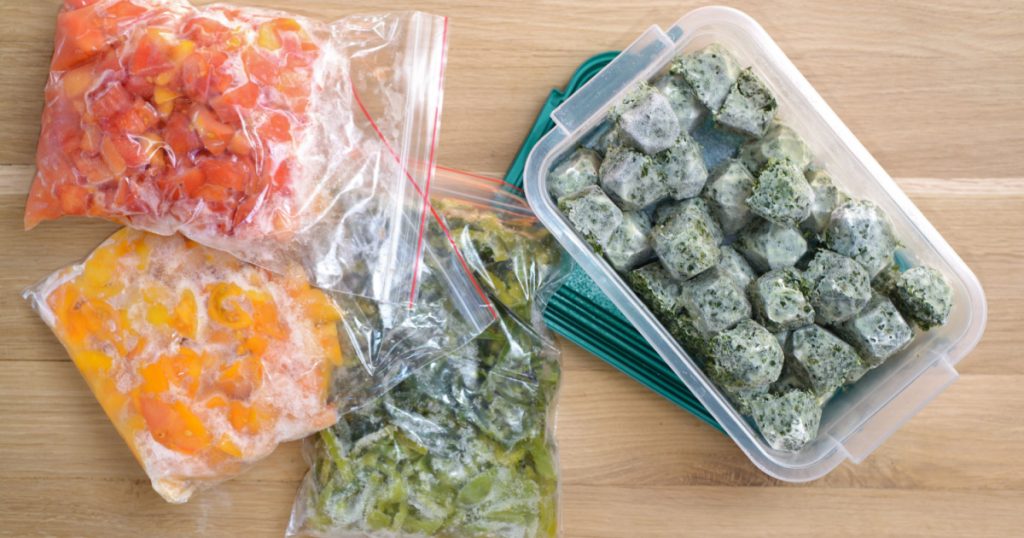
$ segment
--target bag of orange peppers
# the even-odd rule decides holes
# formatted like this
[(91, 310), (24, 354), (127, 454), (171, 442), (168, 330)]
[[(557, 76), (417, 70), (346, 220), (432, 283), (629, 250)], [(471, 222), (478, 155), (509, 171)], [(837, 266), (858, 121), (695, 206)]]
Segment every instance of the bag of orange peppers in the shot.
[(196, 7), (184, 0), (65, 0), (58, 17), (37, 155), (37, 170), (25, 211), (25, 228), (67, 215), (99, 217), (163, 235), (178, 232), (192, 240), (280, 273), (299, 260), (315, 286), (398, 305), (415, 296), (421, 261), (427, 197), (440, 116), (447, 19), (414, 12), (347, 17), (330, 24), (271, 10), (215, 5)]

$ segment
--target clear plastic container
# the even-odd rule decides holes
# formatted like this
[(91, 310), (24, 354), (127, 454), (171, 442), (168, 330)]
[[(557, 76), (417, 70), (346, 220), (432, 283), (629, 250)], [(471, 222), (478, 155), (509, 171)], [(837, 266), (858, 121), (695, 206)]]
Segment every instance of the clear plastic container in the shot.
[[(756, 466), (769, 475), (792, 483), (819, 479), (847, 459), (859, 464), (908, 419), (959, 377), (954, 366), (977, 345), (985, 328), (987, 308), (983, 290), (974, 274), (842, 122), (758, 23), (742, 12), (726, 7), (706, 7), (689, 12), (666, 31), (653, 25), (589, 83), (551, 114), (556, 126), (531, 152), (526, 166), (525, 185), (528, 201), (542, 222), (685, 383)], [(838, 184), (855, 196), (873, 200), (887, 212), (904, 247), (896, 255), (909, 265), (928, 264), (945, 273), (954, 290), (954, 305), (948, 324), (917, 335), (911, 345), (831, 400), (825, 407), (817, 439), (795, 454), (778, 451), (768, 446), (752, 423), (738, 413), (607, 262), (592, 251), (572, 229), (548, 194), (546, 173), (604, 121), (609, 110), (637, 81), (648, 80), (665, 70), (673, 57), (716, 41), (731, 51), (743, 66), (751, 66), (773, 92), (779, 103), (779, 117), (806, 140), (819, 163), (825, 164)]]

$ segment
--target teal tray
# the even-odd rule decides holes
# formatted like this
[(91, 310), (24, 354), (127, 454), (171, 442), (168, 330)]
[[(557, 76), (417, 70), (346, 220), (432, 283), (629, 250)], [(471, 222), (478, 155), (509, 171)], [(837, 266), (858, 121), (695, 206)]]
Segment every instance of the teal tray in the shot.
[[(581, 269), (575, 268), (564, 285), (552, 296), (545, 313), (545, 322), (551, 329), (720, 431), (721, 427), (660, 357)], [(555, 125), (550, 117), (552, 112), (617, 56), (618, 52), (610, 51), (593, 56), (579, 67), (563, 90), (552, 90), (505, 176), (505, 181), (521, 188), (526, 160), (533, 147)]]

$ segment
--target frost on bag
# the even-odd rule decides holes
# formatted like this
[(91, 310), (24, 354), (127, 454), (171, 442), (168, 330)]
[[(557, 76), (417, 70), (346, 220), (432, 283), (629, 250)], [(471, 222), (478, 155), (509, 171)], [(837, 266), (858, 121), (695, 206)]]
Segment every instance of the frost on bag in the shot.
[(58, 337), (105, 411), (150, 478), (154, 489), (169, 502), (185, 502), (196, 489), (232, 477), (246, 466), (269, 455), (279, 443), (301, 438), (333, 424), (338, 416), (327, 398), (331, 370), (342, 363), (336, 326), (341, 312), (323, 292), (311, 286), (300, 269), (281, 276), (177, 236), (161, 236), (125, 228), (113, 234), (83, 262), (56, 272), (25, 295)]
[(430, 174), (406, 174), (407, 162), (428, 162), (437, 137), (446, 32), (446, 19), (414, 12), (350, 17), (329, 24), (268, 10), (217, 5), (195, 7), (183, 0), (66, 0), (59, 16), (37, 155), (37, 172), (26, 206), (25, 227), (69, 214), (99, 217), (164, 235), (177, 233), (279, 273), (300, 259), (316, 286), (397, 304), (410, 297), (421, 253), (417, 245)]
[(554, 405), (560, 374), (559, 355), (539, 316), (545, 298), (566, 272), (562, 251), (533, 217), (525, 203), (485, 180), (440, 171), (432, 203), (450, 227), (450, 237), (462, 247), (463, 261), (471, 267), (494, 304), (499, 320), (465, 347), (422, 368), (372, 404), (343, 416), (338, 423), (307, 441), (306, 455), (311, 467), (300, 488), (287, 534), (333, 537), (394, 536), (485, 537), (548, 537), (558, 535), (558, 505), (557, 458), (554, 441)]

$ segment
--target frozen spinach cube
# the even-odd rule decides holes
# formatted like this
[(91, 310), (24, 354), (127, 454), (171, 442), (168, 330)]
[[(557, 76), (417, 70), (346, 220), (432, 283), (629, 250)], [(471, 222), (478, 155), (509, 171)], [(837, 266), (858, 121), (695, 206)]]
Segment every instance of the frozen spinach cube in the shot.
[(719, 245), (722, 234), (702, 199), (696, 198), (682, 202), (663, 212), (664, 219), (654, 226), (651, 233), (652, 245), (661, 262), (672, 275), (681, 279), (688, 279), (716, 265), (720, 259)]
[(582, 146), (595, 152), (600, 156), (604, 156), (610, 148), (626, 145), (622, 139), (614, 121), (610, 120), (605, 122), (584, 138), (581, 143)]
[(852, 318), (836, 326), (837, 333), (855, 348), (860, 354), (862, 359), (869, 368), (877, 366), (910, 343), (913, 335), (912, 330), (889, 299), (876, 294), (864, 309)]
[(953, 291), (950, 285), (943, 275), (936, 269), (925, 266), (916, 266), (902, 273), (895, 282), (893, 292), (891, 296), (894, 303), (907, 319), (911, 320), (924, 330), (944, 324), (948, 319), (952, 305), (952, 297)]
[(754, 217), (746, 200), (752, 195), (755, 179), (741, 162), (735, 160), (731, 160), (718, 167), (708, 182), (704, 190), (703, 195), (708, 202), (713, 214), (718, 220), (725, 234), (734, 234), (751, 222)]
[(730, 278), (739, 286), (741, 290), (746, 290), (751, 281), (757, 276), (745, 258), (731, 246), (720, 246), (721, 258), (714, 270)]
[(771, 160), (759, 173), (754, 183), (751, 195), (746, 200), (751, 211), (765, 219), (781, 225), (794, 226), (809, 217), (813, 193), (802, 172), (790, 162), (785, 160)]
[(599, 170), (601, 186), (623, 209), (636, 210), (658, 202), (669, 194), (663, 177), (659, 173), (650, 157), (632, 149), (623, 147), (616, 147), (608, 150)]
[(813, 194), (809, 215), (801, 224), (801, 229), (815, 235), (820, 235), (825, 229), (829, 222), (832, 213), (834, 209), (849, 199), (848, 195), (834, 184), (830, 175), (822, 170), (813, 170), (806, 172), (805, 176)]
[[(769, 390), (775, 394), (782, 394), (794, 390), (809, 390), (805, 381), (798, 376), (793, 370), (792, 361), (788, 361), (784, 363), (783, 371), (778, 380), (770, 385)], [(779, 334), (784, 334), (788, 336), (791, 332), (777, 333), (777, 338)], [(781, 344), (785, 350), (789, 344)]]
[(797, 452), (816, 438), (821, 418), (821, 409), (812, 393), (800, 390), (793, 390), (777, 395), (770, 394), (754, 402), (752, 416), (762, 435), (770, 446), (778, 451)]
[(600, 156), (592, 150), (584, 148), (579, 148), (554, 168), (548, 175), (548, 191), (557, 200), (567, 195), (575, 193), (584, 188), (598, 183), (601, 160)]
[(754, 269), (760, 273), (775, 269), (793, 266), (807, 252), (807, 242), (799, 230), (794, 227), (783, 226), (762, 220), (757, 220), (742, 231), (732, 246), (746, 257)]
[(710, 341), (707, 336), (699, 329), (695, 320), (685, 312), (674, 317), (667, 325), (668, 330), (673, 337), (686, 351), (692, 357), (700, 361), (706, 361), (710, 353), (709, 348)]
[(802, 291), (803, 283), (798, 272), (792, 268), (785, 268), (771, 271), (761, 276), (750, 285), (750, 296), (754, 311), (759, 321), (771, 331), (783, 331), (797, 328), (813, 322), (815, 313), (813, 308)]
[(649, 260), (653, 255), (649, 239), (650, 223), (647, 215), (643, 212), (627, 211), (623, 214), (622, 223), (617, 227), (603, 247), (603, 254), (617, 271), (624, 272), (629, 271), (639, 264)]
[(762, 80), (748, 68), (739, 73), (736, 81), (732, 86), (721, 107), (715, 114), (715, 120), (717, 124), (750, 137), (761, 137), (775, 116), (777, 108), (777, 102)]
[(879, 207), (872, 202), (865, 200), (849, 200), (833, 210), (825, 235), (825, 242), (829, 249), (854, 259), (863, 265), (872, 278), (893, 262), (893, 256), (897, 243), (888, 219)]
[(763, 385), (751, 388), (739, 387), (732, 387), (726, 384), (719, 383), (716, 379), (718, 373), (717, 369), (712, 368), (708, 370), (708, 375), (711, 380), (716, 383), (719, 389), (740, 414), (745, 415), (750, 415), (753, 410), (753, 405), (761, 398), (767, 395), (771, 385)]
[(788, 160), (801, 170), (807, 169), (813, 158), (810, 149), (799, 135), (787, 126), (776, 121), (768, 129), (763, 137), (748, 142), (739, 148), (739, 157), (752, 173), (757, 174), (764, 165), (771, 159), (782, 160)]
[(571, 225), (590, 245), (594, 250), (599, 250), (623, 220), (622, 212), (599, 186), (588, 186), (573, 194), (563, 197), (558, 203), (559, 210), (563, 213)]
[(740, 72), (740, 68), (737, 62), (730, 52), (720, 45), (713, 43), (699, 50), (688, 53), (675, 59), (670, 69), (670, 74), (682, 76), (687, 83), (692, 87), (698, 98), (709, 110), (716, 111), (721, 107)]
[(892, 294), (895, 289), (895, 285), (901, 274), (899, 267), (896, 263), (892, 263), (882, 270), (872, 279), (871, 284), (872, 288), (878, 293), (886, 296), (892, 298)]
[(668, 100), (676, 116), (681, 128), (685, 132), (692, 132), (700, 123), (705, 113), (705, 109), (693, 90), (680, 75), (665, 74), (653, 84)]
[(851, 258), (826, 250), (818, 250), (802, 274), (807, 286), (809, 299), (815, 310), (818, 322), (824, 324), (836, 324), (851, 318), (865, 306), (871, 298), (872, 290), (868, 274), (862, 266)]
[(681, 282), (674, 277), (659, 262), (654, 262), (629, 272), (627, 281), (636, 294), (651, 310), (658, 317), (663, 320), (674, 318), (681, 308), (681, 297), (682, 293)]
[(728, 276), (719, 272), (713, 268), (683, 283), (682, 305), (702, 333), (710, 335), (730, 328), (751, 315), (751, 307), (744, 291)]
[(793, 370), (817, 396), (829, 394), (846, 383), (846, 379), (859, 367), (860, 360), (856, 351), (852, 346), (819, 325), (812, 324), (793, 331), (787, 349), (787, 357)]
[(642, 85), (628, 95), (624, 100), (613, 112), (620, 135), (623, 141), (646, 154), (653, 155), (671, 147), (681, 133), (679, 122), (669, 101), (660, 91), (646, 84)]
[(735, 388), (754, 388), (772, 383), (780, 376), (784, 359), (783, 352), (774, 335), (761, 325), (751, 319), (744, 319), (733, 328), (721, 332), (712, 337), (710, 344), (710, 353), (712, 362), (710, 367), (717, 370), (714, 376), (720, 385)]
[(698, 195), (703, 188), (708, 177), (708, 173), (702, 155), (702, 150), (700, 144), (687, 134), (682, 134), (673, 146), (657, 154), (653, 158), (659, 173), (664, 179), (669, 195), (676, 200), (684, 200)]

